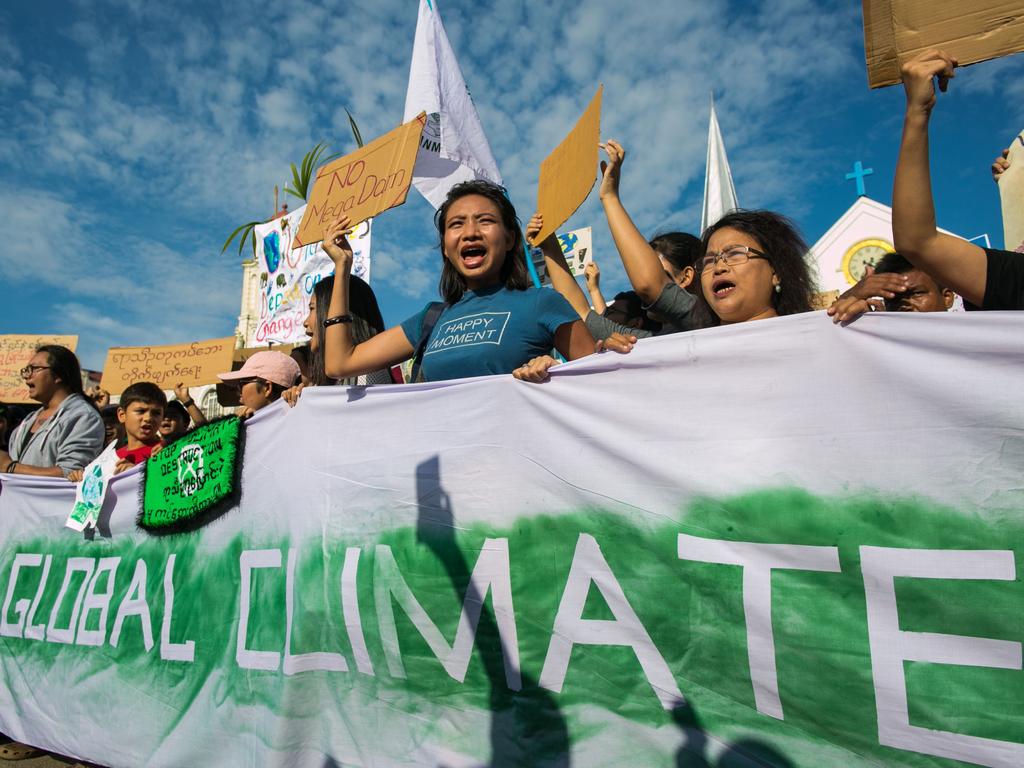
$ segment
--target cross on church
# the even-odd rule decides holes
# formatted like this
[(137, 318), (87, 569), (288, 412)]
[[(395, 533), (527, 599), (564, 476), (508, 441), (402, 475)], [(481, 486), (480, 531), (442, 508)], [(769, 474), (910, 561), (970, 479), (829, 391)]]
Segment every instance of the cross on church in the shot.
[(866, 190), (864, 182), (864, 178), (869, 175), (873, 174), (873, 168), (864, 169), (860, 160), (855, 162), (853, 172), (845, 174), (846, 180), (856, 180), (857, 192), (857, 197), (866, 196)]

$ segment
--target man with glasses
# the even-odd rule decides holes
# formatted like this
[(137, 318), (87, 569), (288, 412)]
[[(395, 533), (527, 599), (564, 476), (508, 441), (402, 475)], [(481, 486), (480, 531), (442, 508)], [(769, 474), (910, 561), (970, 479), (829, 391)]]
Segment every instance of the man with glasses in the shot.
[(73, 352), (59, 345), (44, 345), (39, 348), (21, 372), (31, 397), (43, 406), (31, 414), (10, 434), (9, 451), (0, 451), (0, 472), (40, 476), (67, 477), (72, 471), (82, 469), (100, 454), (104, 446), (104, 426), (99, 411), (84, 395), (79, 364)]

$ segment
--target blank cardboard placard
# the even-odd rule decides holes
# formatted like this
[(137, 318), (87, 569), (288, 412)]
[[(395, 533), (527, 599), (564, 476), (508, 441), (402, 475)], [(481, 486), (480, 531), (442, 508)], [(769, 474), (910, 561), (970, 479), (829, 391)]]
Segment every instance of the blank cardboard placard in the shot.
[(412, 175), (421, 136), (427, 115), (421, 112), (417, 117), (350, 154), (326, 164), (319, 169), (302, 221), (292, 243), (292, 249), (323, 240), (325, 227), (343, 212), (350, 217), (352, 226), (405, 202), (412, 180)]
[(174, 345), (134, 347), (112, 347), (108, 351), (100, 386), (112, 394), (119, 394), (132, 383), (143, 381), (153, 382), (165, 390), (170, 390), (180, 383), (195, 386), (219, 382), (217, 374), (231, 371), (236, 340), (234, 336)]
[(20, 334), (0, 335), (0, 403), (35, 403), (28, 394), (28, 390), (20, 374), (20, 370), (27, 365), (34, 354), (37, 347), (44, 345), (60, 345), (74, 351), (77, 345), (78, 335)]
[(869, 88), (880, 88), (900, 82), (900, 63), (927, 49), (941, 48), (956, 58), (962, 66), (1007, 55), (1024, 50), (1024, 7), (1019, 0), (862, 0)]
[(1004, 230), (1004, 249), (1024, 252), (1024, 130), (1011, 143), (1009, 154), (1010, 167), (1001, 174), (998, 183), (1001, 201)]
[(586, 110), (570, 133), (541, 164), (539, 177), (537, 211), (543, 216), (544, 225), (532, 244), (541, 243), (566, 222), (587, 198), (595, 182), (598, 159), (598, 144), (600, 140), (600, 119), (603, 85), (601, 85)]

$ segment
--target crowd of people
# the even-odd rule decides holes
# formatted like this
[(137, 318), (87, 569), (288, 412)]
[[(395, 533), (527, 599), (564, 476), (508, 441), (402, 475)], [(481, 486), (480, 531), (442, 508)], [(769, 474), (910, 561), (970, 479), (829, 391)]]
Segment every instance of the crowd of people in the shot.
[[(326, 228), (323, 246), (336, 268), (333, 276), (320, 280), (313, 293), (305, 326), (309, 344), (288, 354), (264, 350), (249, 357), (239, 370), (220, 374), (221, 381), (237, 389), (240, 417), (247, 417), (282, 398), (296, 406), (304, 387), (442, 380), (505, 373), (527, 382), (542, 382), (556, 363), (607, 351), (624, 355), (648, 337), (812, 311), (815, 284), (806, 257), (808, 247), (792, 222), (780, 213), (763, 210), (729, 212), (699, 235), (671, 231), (647, 240), (634, 223), (619, 194), (626, 153), (619, 141), (604, 141), (599, 196), (611, 233), (632, 289), (605, 303), (597, 264), (587, 266), (584, 291), (572, 275), (554, 234), (540, 244), (552, 288), (532, 287), (520, 220), (504, 189), (487, 181), (466, 181), (453, 187), (435, 215), (441, 259), (440, 298), (397, 326), (386, 329), (371, 286), (351, 274), (354, 254), (347, 238), (352, 223), (343, 213)], [(864, 279), (840, 296), (827, 311), (834, 322), (846, 324), (869, 311), (946, 312), (959, 294), (968, 310), (1024, 310), (1024, 254), (977, 246), (937, 230), (929, 169), (928, 125), (938, 95), (955, 75), (957, 60), (936, 49), (914, 57), (901, 68), (907, 107), (894, 185), (892, 222), (896, 253), (887, 254)], [(117, 472), (134, 466), (207, 419), (181, 384), (170, 401), (154, 382), (133, 382), (113, 406), (105, 391), (84, 392), (78, 360), (67, 348), (50, 345), (40, 347), (20, 371), (31, 397), (42, 405), (16, 425), (0, 410), (0, 472), (81, 479), (83, 468), (109, 446), (117, 453)], [(536, 213), (527, 221), (525, 240), (533, 242), (545, 223)], [(1010, 163), (1004, 151), (991, 168), (997, 180)], [(404, 379), (394, 371), (406, 360), (412, 365)]]

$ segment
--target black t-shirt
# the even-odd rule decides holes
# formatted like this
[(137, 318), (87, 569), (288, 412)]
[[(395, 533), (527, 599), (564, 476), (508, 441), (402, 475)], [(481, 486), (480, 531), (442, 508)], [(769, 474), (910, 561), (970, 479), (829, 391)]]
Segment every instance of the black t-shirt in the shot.
[(980, 309), (987, 310), (1024, 310), (1024, 253), (1020, 253), (995, 249), (985, 249), (987, 260), (987, 271), (985, 292), (982, 306), (978, 307), (965, 302), (965, 308), (972, 310)]

